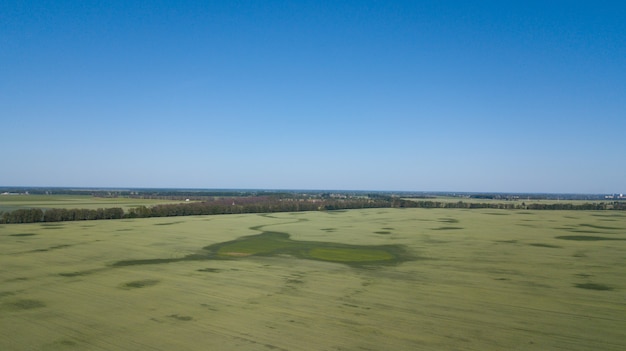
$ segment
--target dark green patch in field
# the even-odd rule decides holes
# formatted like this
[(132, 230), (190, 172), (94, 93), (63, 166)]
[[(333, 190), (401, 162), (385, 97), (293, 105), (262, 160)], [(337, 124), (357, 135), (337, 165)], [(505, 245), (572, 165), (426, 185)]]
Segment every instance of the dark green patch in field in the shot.
[(190, 258), (186, 259), (182, 258), (170, 258), (160, 259), (144, 259), (134, 260), (118, 261), (112, 264), (112, 266), (117, 267), (132, 266), (136, 265), (157, 264), (170, 263), (174, 262), (178, 262), (186, 260), (191, 260)]
[(344, 213), (349, 211), (347, 210), (329, 210), (325, 211), (325, 213), (330, 214), (339, 214)]
[(60, 249), (70, 247), (74, 245), (65, 244), (62, 244), (53, 246), (43, 249), (35, 249), (28, 252), (48, 252), (48, 251)]
[(203, 269), (199, 269), (196, 271), (202, 272), (206, 272), (215, 273), (223, 271), (221, 269), (213, 268), (201, 268)]
[(4, 292), (0, 292), (0, 298), (8, 296), (12, 296), (15, 295), (15, 292), (9, 291), (2, 291)]
[(579, 224), (579, 226), (584, 227), (588, 227), (596, 229), (615, 230), (620, 230), (625, 228), (621, 227), (603, 226), (602, 226), (590, 224), (586, 224), (582, 223), (584, 224)]
[(549, 244), (541, 243), (531, 243), (528, 245), (537, 247), (554, 248), (561, 248), (561, 246)]
[(48, 249), (53, 250), (58, 249), (65, 248), (73, 246), (74, 245), (64, 244), (59, 244), (61, 245), (57, 245), (49, 247)]
[[(607, 233), (606, 230), (619, 230), (624, 228), (618, 227), (600, 226), (596, 225), (586, 224), (581, 224), (577, 226), (585, 228), (592, 228), (590, 229), (584, 229), (576, 228), (576, 226), (555, 227), (555, 229), (564, 230), (570, 232), (576, 233), (599, 234), (614, 234), (612, 233)], [(591, 230), (593, 229), (602, 229), (600, 230)]]
[(64, 226), (62, 225), (58, 226), (45, 226), (41, 229), (51, 230), (62, 229), (64, 229)]
[(441, 218), (437, 221), (447, 223), (458, 223), (459, 221), (458, 219), (452, 218)]
[(430, 229), (432, 230), (457, 230), (464, 229), (464, 227), (445, 226), (444, 226), (443, 227), (433, 228)]
[(177, 314), (173, 314), (168, 316), (167, 317), (175, 319), (181, 321), (189, 321), (193, 320), (193, 317), (189, 316), (182, 316)]
[(552, 288), (552, 286), (546, 284), (534, 282), (535, 281), (521, 281), (520, 283), (524, 284), (523, 285), (535, 288)]
[(486, 212), (483, 214), (494, 215), (510, 215), (510, 213), (502, 212)]
[(171, 222), (155, 223), (154, 225), (164, 226), (167, 225), (172, 225), (176, 224), (183, 223), (183, 221), (173, 221), (175, 222)]
[(38, 234), (30, 233), (19, 233), (17, 234), (9, 234), (9, 236), (20, 237), (34, 236)]
[(135, 229), (129, 228), (125, 228), (121, 229), (118, 229), (115, 231), (119, 232), (128, 231), (132, 231)]
[(211, 305), (206, 303), (203, 303), (199, 305), (201, 305), (201, 306), (213, 311), (218, 311), (218, 308), (215, 307)]
[(513, 244), (518, 242), (518, 240), (497, 240), (494, 242), (503, 243), (513, 243)]
[(84, 270), (86, 271), (81, 271), (69, 272), (59, 273), (60, 276), (67, 277), (71, 277), (84, 276), (89, 275), (95, 272), (97, 270)]
[(581, 241), (589, 241), (620, 240), (626, 240), (626, 239), (614, 238), (603, 237), (595, 236), (557, 236), (556, 239), (568, 240)]
[(377, 231), (373, 233), (383, 235), (388, 235), (392, 233), (389, 231)]
[(614, 213), (610, 214), (592, 214), (592, 216), (599, 217), (619, 218), (624, 217), (624, 215), (617, 213)]
[(65, 225), (66, 224), (60, 223), (44, 223), (39, 226), (44, 227), (61, 227)]
[(584, 230), (570, 229), (569, 232), (576, 233), (594, 234), (606, 234), (606, 232), (591, 230)]
[(391, 227), (384, 227), (381, 229), (386, 230), (395, 230), (395, 228)]
[(159, 283), (160, 282), (159, 280), (151, 279), (146, 279), (144, 280), (139, 280), (125, 283), (121, 286), (124, 288), (129, 288), (131, 289), (148, 287), (153, 286)]
[(329, 232), (334, 232), (338, 229), (336, 228), (323, 228), (320, 230), (324, 231)]
[(147, 264), (157, 264), (186, 261), (203, 260), (216, 260), (233, 259), (250, 256), (285, 256), (329, 262), (341, 263), (355, 267), (364, 267), (396, 264), (415, 259), (403, 245), (353, 245), (337, 243), (291, 240), (289, 234), (278, 232), (263, 232), (262, 234), (247, 236), (231, 241), (216, 244), (205, 247), (198, 253), (179, 258), (130, 260), (117, 262), (112, 265), (117, 267)]
[(585, 289), (593, 290), (608, 291), (613, 290), (613, 288), (609, 286), (603, 284), (591, 283), (583, 283), (581, 284), (575, 284), (575, 287)]
[(16, 301), (4, 304), (8, 309), (15, 310), (27, 310), (45, 307), (46, 305), (42, 301), (31, 299), (22, 299)]
[(260, 213), (262, 214), (258, 214), (258, 216), (268, 218), (279, 219), (279, 217), (274, 216), (268, 213)]
[(277, 232), (266, 232), (256, 235), (248, 236), (235, 240), (205, 247), (204, 250), (213, 253), (216, 258), (227, 258), (249, 256), (272, 256), (287, 255), (300, 258), (342, 263), (354, 266), (394, 264), (409, 260), (410, 256), (403, 246), (397, 245), (354, 245), (335, 243), (291, 240), (289, 234)]
[(288, 351), (288, 349), (286, 349), (279, 347), (275, 345), (269, 344), (263, 344), (263, 346), (271, 350)]

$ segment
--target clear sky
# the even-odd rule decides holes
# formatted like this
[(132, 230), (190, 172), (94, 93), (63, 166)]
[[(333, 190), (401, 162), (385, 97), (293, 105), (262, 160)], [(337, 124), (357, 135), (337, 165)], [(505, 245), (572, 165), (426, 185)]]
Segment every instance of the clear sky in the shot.
[(306, 189), (592, 193), (626, 192), (626, 2), (618, 1), (367, 1), (0, 1), (0, 186), (142, 187)]

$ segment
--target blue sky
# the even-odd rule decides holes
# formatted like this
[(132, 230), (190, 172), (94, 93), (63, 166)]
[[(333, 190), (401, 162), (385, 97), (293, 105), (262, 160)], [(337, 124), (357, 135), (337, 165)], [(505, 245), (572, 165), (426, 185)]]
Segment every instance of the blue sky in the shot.
[(174, 1), (0, 1), (0, 149), (4, 152), (0, 166), (0, 186), (52, 186), (318, 189), (588, 193), (626, 193), (626, 4), (616, 1)]

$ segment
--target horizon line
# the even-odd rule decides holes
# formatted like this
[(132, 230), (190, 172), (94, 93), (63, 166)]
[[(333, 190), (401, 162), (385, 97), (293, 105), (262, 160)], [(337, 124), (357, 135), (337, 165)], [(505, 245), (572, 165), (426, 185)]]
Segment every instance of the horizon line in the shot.
[(175, 187), (130, 187), (108, 186), (36, 186), (30, 185), (10, 186), (0, 185), (0, 189), (14, 189), (18, 188), (27, 189), (53, 189), (76, 190), (112, 190), (121, 191), (144, 190), (164, 190), (187, 191), (254, 191), (275, 192), (279, 191), (294, 192), (298, 191), (303, 192), (354, 192), (399, 193), (441, 194), (489, 194), (526, 195), (591, 195), (622, 194), (619, 192), (605, 192), (597, 193), (575, 192), (548, 192), (526, 191), (463, 191), (441, 190), (390, 190), (358, 189), (308, 188), (231, 188)]

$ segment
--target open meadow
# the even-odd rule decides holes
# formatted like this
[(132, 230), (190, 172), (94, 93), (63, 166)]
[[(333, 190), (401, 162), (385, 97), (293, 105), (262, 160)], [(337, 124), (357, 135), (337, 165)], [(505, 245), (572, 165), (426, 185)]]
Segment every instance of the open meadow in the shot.
[(0, 225), (0, 350), (522, 350), (626, 350), (626, 212), (616, 211), (527, 211), (476, 209), (382, 209), (156, 218)]

